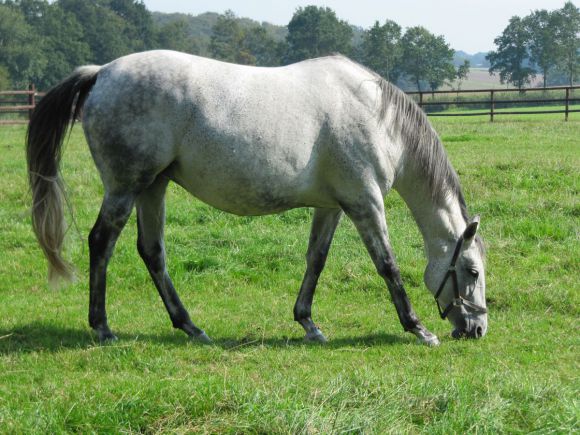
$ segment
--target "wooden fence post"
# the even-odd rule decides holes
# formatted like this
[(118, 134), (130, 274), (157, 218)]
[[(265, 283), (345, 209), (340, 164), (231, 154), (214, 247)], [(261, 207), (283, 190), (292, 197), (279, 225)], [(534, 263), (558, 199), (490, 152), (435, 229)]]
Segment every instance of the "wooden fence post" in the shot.
[(569, 111), (570, 88), (568, 87), (566, 87), (566, 91), (565, 106), (565, 121), (568, 121)]
[(419, 107), (423, 108), (423, 94), (420, 90), (419, 93)]
[(490, 92), (490, 99), (491, 103), (490, 112), (490, 122), (493, 122), (494, 120), (494, 113), (495, 105), (494, 92), (492, 89)]
[(35, 100), (36, 92), (35, 86), (32, 82), (28, 88), (29, 92), (28, 97), (28, 104), (30, 107), (28, 111), (29, 119), (30, 120), (36, 104), (36, 98)]

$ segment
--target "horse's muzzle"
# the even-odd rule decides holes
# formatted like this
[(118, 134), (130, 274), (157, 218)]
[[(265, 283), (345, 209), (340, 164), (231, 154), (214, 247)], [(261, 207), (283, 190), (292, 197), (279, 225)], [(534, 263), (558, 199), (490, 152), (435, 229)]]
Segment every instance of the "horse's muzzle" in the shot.
[(474, 327), (469, 330), (461, 329), (456, 329), (452, 331), (452, 337), (456, 339), (465, 338), (470, 338), (477, 339), (482, 337), (485, 335), (486, 331), (483, 326), (479, 325), (474, 325)]

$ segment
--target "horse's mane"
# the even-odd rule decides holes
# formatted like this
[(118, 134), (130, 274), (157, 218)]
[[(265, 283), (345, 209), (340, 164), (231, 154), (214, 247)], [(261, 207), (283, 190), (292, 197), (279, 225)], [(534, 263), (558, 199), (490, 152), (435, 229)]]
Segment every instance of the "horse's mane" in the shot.
[(390, 122), (396, 133), (400, 134), (403, 145), (407, 151), (406, 160), (415, 166), (417, 170), (426, 176), (431, 196), (435, 202), (443, 205), (450, 194), (456, 195), (460, 203), (463, 216), (468, 219), (467, 211), (458, 176), (451, 165), (439, 137), (431, 125), (425, 113), (414, 101), (398, 88), (367, 67), (339, 54), (334, 54), (333, 57), (352, 63), (370, 74), (379, 89), (379, 102), (378, 119), (380, 123)]
[[(407, 161), (411, 161), (416, 166), (418, 170), (426, 175), (432, 199), (439, 204), (443, 204), (450, 194), (457, 196), (462, 216), (467, 224), (470, 220), (466, 204), (457, 174), (451, 164), (439, 137), (429, 121), (424, 111), (410, 98), (398, 88), (371, 71), (381, 91), (379, 114), (379, 122), (385, 122), (390, 114), (395, 129), (399, 131), (408, 152)], [(485, 246), (480, 236), (476, 234), (475, 241), (483, 258), (485, 258)]]
[[(394, 128), (401, 136), (403, 145), (408, 153), (406, 157), (408, 163), (414, 164), (418, 171), (424, 174), (427, 178), (427, 182), (431, 197), (438, 204), (443, 205), (451, 194), (458, 199), (462, 216), (467, 224), (470, 220), (466, 203), (462, 191), (459, 179), (449, 160), (438, 134), (434, 130), (425, 113), (411, 98), (398, 88), (367, 67), (339, 54), (334, 56), (353, 63), (371, 74), (380, 91), (378, 118), (379, 122), (383, 123), (389, 120)], [(485, 247), (481, 238), (478, 234), (475, 241), (483, 257), (485, 257)]]
[(402, 138), (402, 143), (407, 152), (406, 161), (414, 165), (418, 171), (426, 176), (431, 196), (435, 202), (442, 205), (450, 194), (456, 196), (459, 200), (464, 218), (468, 219), (466, 206), (458, 177), (450, 163), (439, 137), (431, 125), (424, 111), (410, 98), (403, 92), (393, 85), (382, 78), (377, 76), (376, 80), (381, 92), (379, 112), (379, 120), (384, 123), (390, 117), (389, 121)]

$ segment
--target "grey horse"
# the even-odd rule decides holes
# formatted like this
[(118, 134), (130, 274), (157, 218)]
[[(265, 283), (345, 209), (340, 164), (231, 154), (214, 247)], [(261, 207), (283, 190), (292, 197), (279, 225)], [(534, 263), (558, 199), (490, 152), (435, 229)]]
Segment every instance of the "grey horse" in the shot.
[(434, 296), (442, 318), (448, 318), (454, 326), (453, 336), (482, 337), (487, 329), (483, 249), (477, 233), (479, 218), (469, 219), (459, 181), (436, 134), (422, 111), (403, 92), (362, 66), (340, 55), (309, 60), (283, 67), (265, 68), (235, 65), (172, 51), (152, 51), (125, 56), (103, 66), (83, 66), (47, 93), (32, 115), (27, 136), (27, 159), (33, 200), (32, 217), (34, 231), (49, 263), (49, 279), (71, 276), (71, 266), (60, 255), (65, 231), (63, 215), (64, 192), (59, 172), (63, 139), (74, 120), (81, 119), (88, 144), (105, 189), (99, 216), (89, 236), (90, 258), (90, 293), (89, 322), (101, 341), (116, 339), (108, 326), (105, 304), (107, 266), (118, 237), (135, 206), (138, 224), (138, 250), (167, 309), (174, 327), (203, 342), (210, 338), (193, 323), (180, 300), (167, 271), (164, 242), (165, 194), (168, 183), (173, 181), (207, 204), (236, 215), (265, 215), (300, 207), (314, 207), (313, 221), (306, 259), (307, 267), (294, 309), (294, 319), (304, 327), (307, 340), (324, 342), (325, 338), (310, 317), (314, 293), (336, 228), (343, 213), (353, 221), (379, 273), (385, 281), (402, 326), (425, 344), (436, 345), (440, 341), (419, 321), (406, 294), (387, 233), (383, 198), (394, 187), (409, 207), (422, 234), (428, 261), (423, 280)]

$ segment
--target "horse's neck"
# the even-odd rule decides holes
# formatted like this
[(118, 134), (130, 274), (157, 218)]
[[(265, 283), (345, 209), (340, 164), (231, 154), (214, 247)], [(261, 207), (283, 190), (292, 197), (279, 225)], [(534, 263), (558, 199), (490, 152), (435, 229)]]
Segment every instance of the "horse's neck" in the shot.
[(429, 258), (445, 253), (455, 243), (466, 227), (466, 223), (462, 214), (460, 202), (455, 194), (450, 193), (444, 204), (439, 204), (433, 199), (424, 177), (418, 176), (406, 170), (406, 175), (396, 180), (395, 187), (409, 208), (420, 230), (424, 240), (426, 252)]

